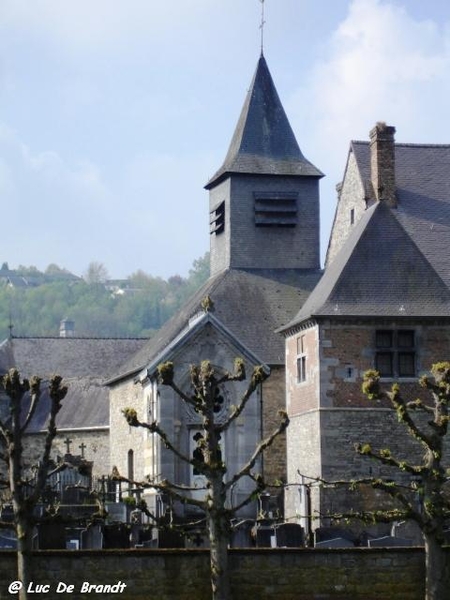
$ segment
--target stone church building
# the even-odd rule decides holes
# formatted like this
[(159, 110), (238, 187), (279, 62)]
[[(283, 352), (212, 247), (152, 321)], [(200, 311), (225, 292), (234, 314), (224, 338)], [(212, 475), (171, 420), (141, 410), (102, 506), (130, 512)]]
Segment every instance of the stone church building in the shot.
[[(236, 425), (225, 432), (223, 444), (230, 477), (248, 460), (260, 439), (272, 432), (279, 420), (278, 412), (285, 404), (284, 340), (276, 330), (290, 319), (307, 298), (320, 278), (319, 237), (319, 181), (323, 174), (305, 158), (298, 145), (279, 98), (264, 57), (261, 56), (226, 156), (223, 164), (206, 185), (209, 195), (211, 272), (209, 280), (177, 315), (171, 320), (109, 381), (111, 414), (111, 461), (122, 474), (141, 479), (147, 474), (164, 477), (189, 485), (195, 485), (194, 469), (176, 461), (160, 442), (143, 431), (130, 430), (120, 411), (126, 406), (135, 407), (142, 420), (145, 415), (156, 417), (172, 439), (176, 439), (183, 454), (192, 455), (199, 428), (198, 417), (185, 410), (180, 400), (156, 382), (156, 366), (164, 360), (173, 360), (180, 385), (188, 381), (189, 365), (208, 358), (217, 369), (232, 370), (234, 358), (239, 355), (245, 359), (248, 374), (255, 365), (262, 364), (272, 374), (254, 396)], [(286, 480), (286, 460), (285, 439), (280, 439), (259, 465), (268, 481)], [(243, 382), (224, 389), (224, 410), (236, 403), (247, 384)], [(201, 302), (207, 296), (212, 300), (213, 312), (202, 315)], [(239, 503), (250, 489), (236, 487), (232, 501)], [(256, 515), (253, 505), (250, 516)]]
[[(378, 122), (370, 134), (370, 141), (351, 141), (343, 182), (338, 187), (338, 202), (324, 270), (320, 266), (319, 181), (324, 174), (306, 159), (295, 138), (265, 60), (261, 54), (224, 162), (205, 186), (209, 196), (211, 274), (207, 283), (149, 340), (82, 340), (34, 341), (38, 353), (14, 337), (0, 345), (0, 369), (26, 365), (25, 372), (49, 373), (55, 361), (61, 374), (73, 376), (73, 392), (61, 417), (62, 435), (69, 435), (76, 445), (86, 444), (85, 455), (100, 476), (116, 467), (122, 475), (137, 481), (149, 476), (201, 487), (202, 482), (192, 468), (169, 453), (152, 433), (128, 427), (121, 411), (127, 407), (135, 408), (141, 421), (156, 420), (184, 454), (193, 455), (199, 430), (199, 419), (167, 388), (158, 384), (155, 371), (160, 362), (172, 360), (180, 388), (188, 386), (189, 365), (209, 359), (217, 370), (232, 370), (235, 356), (243, 357), (249, 374), (253, 366), (262, 365), (271, 376), (261, 385), (239, 420), (226, 433), (222, 448), (230, 476), (248, 459), (259, 440), (271, 432), (278, 421), (278, 410), (286, 408), (291, 421), (286, 433), (257, 465), (268, 481), (285, 481), (284, 516), (289, 522), (301, 521), (307, 510), (305, 477), (341, 478), (370, 473), (370, 466), (354, 453), (353, 444), (359, 440), (405, 450), (405, 441), (392, 422), (388, 406), (369, 403), (361, 397), (361, 375), (368, 368), (378, 368), (386, 384), (398, 379), (415, 395), (417, 376), (427, 372), (433, 362), (450, 358), (450, 273), (448, 253), (450, 242), (450, 146), (399, 144), (394, 142), (394, 128)], [(308, 500), (313, 511), (338, 510), (337, 499), (318, 489)], [(221, 389), (223, 415), (238, 401), (246, 382)], [(229, 502), (238, 503), (250, 489), (245, 480), (234, 489)], [(211, 310), (204, 312), (201, 302), (208, 296)], [(154, 508), (156, 497), (149, 491), (146, 498)], [(24, 346), (20, 361), (13, 350)], [(95, 389), (87, 385), (89, 378), (95, 379)], [(45, 419), (34, 424), (38, 433)]]

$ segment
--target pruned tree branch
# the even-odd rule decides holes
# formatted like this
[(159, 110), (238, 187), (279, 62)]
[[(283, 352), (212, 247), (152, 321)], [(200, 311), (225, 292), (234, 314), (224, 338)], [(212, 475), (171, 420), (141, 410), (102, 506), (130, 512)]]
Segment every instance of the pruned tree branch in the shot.
[(417, 476), (420, 475), (425, 467), (417, 465), (411, 465), (405, 461), (399, 461), (392, 456), (389, 449), (382, 449), (377, 452), (379, 453), (373, 452), (369, 444), (356, 443), (354, 447), (358, 454), (369, 457), (385, 465), (390, 466)]
[(29, 383), (29, 388), (31, 399), (29, 409), (22, 426), (20, 431), (22, 435), (26, 431), (38, 405), (40, 399), (41, 393), (40, 385), (41, 379), (35, 376), (31, 380)]
[(164, 444), (166, 448), (170, 450), (177, 457), (184, 462), (194, 466), (201, 468), (202, 464), (198, 464), (189, 457), (182, 453), (178, 449), (170, 440), (168, 436), (160, 427), (156, 421), (150, 422), (152, 423), (143, 422), (138, 419), (136, 410), (132, 408), (124, 408), (122, 412), (128, 424), (132, 427), (140, 427), (158, 435)]
[(61, 403), (67, 393), (68, 388), (62, 385), (62, 377), (58, 375), (54, 375), (50, 381), (49, 388), (49, 393), (51, 401), (51, 406), (49, 418), (42, 457), (38, 467), (35, 486), (32, 494), (29, 499), (33, 503), (37, 502), (41, 494), (48, 476), (48, 470), (52, 445), (57, 432), (56, 425), (56, 418), (61, 408)]
[(285, 431), (289, 424), (289, 419), (287, 415), (284, 411), (280, 411), (280, 416), (283, 418), (279, 425), (268, 437), (263, 440), (261, 440), (255, 449), (252, 455), (246, 463), (224, 486), (228, 489), (234, 485), (243, 477), (250, 474), (251, 471), (254, 467), (258, 459), (267, 448), (272, 445), (275, 438)]
[(245, 408), (249, 399), (250, 399), (257, 388), (268, 376), (268, 375), (261, 366), (256, 366), (253, 371), (251, 379), (247, 388), (240, 401), (238, 406), (234, 407), (229, 417), (223, 423), (218, 426), (218, 431), (224, 431), (229, 428), (232, 423), (241, 415)]

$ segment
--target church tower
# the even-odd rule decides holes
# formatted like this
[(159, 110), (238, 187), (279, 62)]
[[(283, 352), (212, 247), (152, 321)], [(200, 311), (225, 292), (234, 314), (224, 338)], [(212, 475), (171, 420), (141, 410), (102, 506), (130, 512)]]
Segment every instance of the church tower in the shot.
[[(250, 456), (259, 442), (273, 432), (280, 422), (279, 409), (285, 409), (285, 342), (278, 329), (291, 321), (321, 278), (319, 247), (319, 183), (322, 173), (305, 158), (299, 147), (279, 98), (262, 53), (228, 151), (222, 166), (206, 185), (210, 199), (211, 277), (150, 340), (131, 364), (124, 366), (124, 374), (112, 382), (120, 381), (111, 392), (111, 419), (111, 432), (122, 431), (124, 438), (128, 435), (120, 418), (125, 399), (134, 397), (136, 376), (142, 381), (144, 409), (148, 415), (150, 397), (158, 404), (163, 428), (182, 443), (187, 453), (199, 425), (197, 415), (177, 410), (173, 394), (162, 399), (155, 376), (155, 366), (168, 360), (176, 362), (178, 373), (185, 373), (187, 382), (190, 364), (207, 358), (214, 366), (232, 371), (236, 355), (246, 357), (248, 373), (256, 363), (270, 370), (270, 378), (261, 385), (246, 406), (245, 415), (224, 433), (224, 446), (231, 474)], [(151, 449), (146, 453), (136, 444), (134, 456), (142, 458), (140, 466), (136, 463), (136, 472), (148, 473), (152, 467), (169, 479), (178, 471), (184, 477), (183, 482), (192, 485), (189, 474), (176, 464), (163, 450)], [(286, 438), (280, 435), (264, 458), (261, 468), (267, 482), (286, 479)], [(128, 469), (126, 455), (121, 453), (121, 444), (112, 444), (111, 462), (124, 472)], [(273, 510), (282, 511), (281, 497), (274, 495)], [(232, 490), (237, 503), (245, 490), (237, 487)], [(145, 462), (151, 455), (153, 463)]]
[(287, 269), (316, 270), (320, 268), (319, 213), (319, 179), (324, 175), (303, 156), (281, 103), (263, 54), (261, 54), (251, 86), (249, 90), (226, 157), (222, 166), (204, 187), (210, 191), (210, 256), (212, 276), (226, 269)]

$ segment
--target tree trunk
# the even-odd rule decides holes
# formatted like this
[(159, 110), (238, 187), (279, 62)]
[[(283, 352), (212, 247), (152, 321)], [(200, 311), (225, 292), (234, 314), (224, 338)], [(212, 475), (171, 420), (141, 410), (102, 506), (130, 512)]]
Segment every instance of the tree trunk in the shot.
[(27, 600), (28, 596), (27, 592), (31, 578), (31, 568), (32, 532), (32, 525), (25, 519), (18, 519), (16, 527), (18, 545), (17, 546), (17, 579), (22, 583), (22, 587), (19, 592), (18, 600)]
[(211, 580), (212, 592), (212, 600), (231, 600), (230, 591), (228, 561), (228, 523), (215, 511), (209, 517), (210, 561)]
[(212, 600), (231, 600), (229, 577), (228, 560), (229, 524), (225, 509), (225, 504), (226, 496), (224, 489), (221, 472), (214, 475), (216, 476), (210, 478), (209, 498), (207, 498), (207, 513), (209, 529), (210, 551), (210, 560), (212, 595)]
[(426, 585), (425, 596), (425, 600), (448, 600), (449, 596), (448, 581), (447, 583), (448, 573), (448, 569), (446, 563), (446, 553), (434, 534), (424, 533), (425, 549)]

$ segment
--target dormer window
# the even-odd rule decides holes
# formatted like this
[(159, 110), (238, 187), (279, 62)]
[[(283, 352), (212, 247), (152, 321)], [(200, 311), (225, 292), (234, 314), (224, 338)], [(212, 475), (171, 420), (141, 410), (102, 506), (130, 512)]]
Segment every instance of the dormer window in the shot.
[(297, 200), (298, 196), (297, 192), (254, 192), (254, 201), (255, 225), (261, 227), (295, 227), (297, 224)]
[(225, 201), (222, 201), (217, 207), (210, 212), (210, 235), (215, 234), (217, 235), (224, 232), (225, 226)]

